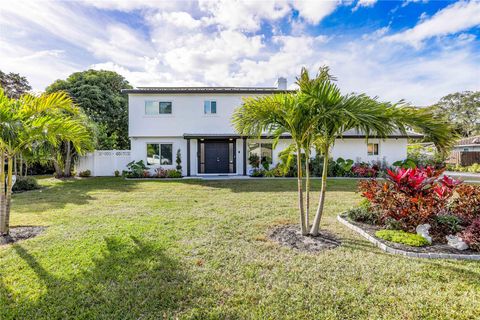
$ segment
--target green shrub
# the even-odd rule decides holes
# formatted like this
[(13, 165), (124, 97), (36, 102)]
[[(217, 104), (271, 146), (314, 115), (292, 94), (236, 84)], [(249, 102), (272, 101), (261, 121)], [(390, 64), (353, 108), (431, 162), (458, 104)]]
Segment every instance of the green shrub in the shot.
[(114, 173), (115, 177), (119, 177), (121, 175), (119, 170), (115, 170)]
[(182, 178), (182, 173), (180, 171), (172, 169), (166, 171), (166, 177), (169, 178)]
[(452, 215), (439, 215), (434, 218), (434, 219), (437, 225), (443, 229), (446, 229), (449, 234), (454, 234), (462, 230), (462, 226), (461, 225), (462, 222), (460, 218), (456, 216)]
[(404, 244), (406, 245), (418, 247), (427, 245), (430, 243), (420, 235), (406, 232), (401, 230), (379, 230), (374, 234), (379, 238), (392, 242)]
[(354, 221), (361, 222), (373, 225), (377, 224), (379, 222), (380, 216), (379, 212), (365, 206), (361, 206), (356, 208), (351, 209), (347, 212), (347, 216), (352, 220)]
[(80, 177), (90, 177), (91, 175), (91, 171), (89, 170), (84, 170), (86, 171), (81, 171), (79, 174)]
[(263, 177), (265, 175), (265, 171), (260, 169), (254, 169), (251, 174), (252, 177)]
[(12, 191), (15, 192), (26, 191), (38, 189), (41, 187), (38, 184), (36, 179), (30, 176), (26, 176), (28, 177), (17, 177), (16, 183), (13, 186)]
[(127, 164), (128, 171), (125, 171), (124, 177), (125, 176), (128, 178), (140, 178), (145, 177), (145, 171), (148, 170), (148, 166), (147, 168), (142, 160), (141, 160), (137, 162), (133, 161)]

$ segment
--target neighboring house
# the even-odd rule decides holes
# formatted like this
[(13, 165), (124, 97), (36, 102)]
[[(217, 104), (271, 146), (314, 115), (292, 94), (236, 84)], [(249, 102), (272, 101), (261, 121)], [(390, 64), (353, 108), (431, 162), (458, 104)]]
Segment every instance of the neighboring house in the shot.
[[(131, 160), (143, 160), (150, 168), (161, 167), (166, 169), (175, 168), (176, 151), (180, 149), (182, 164), (182, 173), (186, 176), (212, 174), (246, 175), (251, 169), (248, 163), (248, 156), (253, 153), (272, 159), (272, 167), (279, 162), (278, 154), (292, 142), (287, 135), (281, 139), (276, 148), (272, 148), (272, 141), (267, 134), (258, 139), (242, 137), (236, 133), (230, 121), (234, 110), (242, 104), (242, 98), (266, 95), (287, 91), (286, 79), (279, 77), (276, 87), (143, 87), (122, 90), (129, 95), (129, 134), (131, 141)], [(352, 131), (344, 133), (343, 138), (336, 141), (332, 154), (334, 159), (340, 157), (357, 161), (367, 161), (378, 160), (390, 163), (405, 159), (407, 155), (407, 136), (396, 134), (384, 139), (370, 138), (367, 143), (364, 134)]]
[(476, 163), (480, 163), (480, 136), (474, 136), (472, 137), (464, 138), (457, 141), (457, 142), (452, 149), (450, 155), (446, 161), (447, 163), (456, 165), (469, 166)]

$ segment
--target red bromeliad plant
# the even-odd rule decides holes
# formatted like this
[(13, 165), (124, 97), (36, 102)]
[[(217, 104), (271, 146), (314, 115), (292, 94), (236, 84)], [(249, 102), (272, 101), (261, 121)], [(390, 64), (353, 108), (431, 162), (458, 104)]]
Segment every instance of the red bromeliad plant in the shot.
[(374, 210), (378, 210), (381, 214), (381, 220), (384, 221), (388, 218), (398, 221), (406, 231), (413, 231), (417, 225), (428, 222), (433, 216), (446, 210), (446, 204), (448, 200), (453, 195), (453, 191), (460, 181), (445, 176), (441, 179), (438, 178), (442, 174), (443, 170), (437, 170), (431, 167), (425, 168), (412, 168), (406, 169), (400, 168), (395, 171), (387, 170), (387, 181), (383, 183), (373, 180), (360, 182), (360, 188), (363, 196), (369, 200)]

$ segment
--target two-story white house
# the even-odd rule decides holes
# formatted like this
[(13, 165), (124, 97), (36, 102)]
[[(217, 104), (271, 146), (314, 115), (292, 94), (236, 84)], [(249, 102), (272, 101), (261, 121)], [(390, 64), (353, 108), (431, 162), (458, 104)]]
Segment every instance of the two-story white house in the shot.
[[(180, 150), (183, 176), (190, 176), (214, 174), (246, 175), (250, 170), (248, 156), (253, 153), (272, 159), (272, 167), (279, 162), (278, 153), (292, 142), (287, 136), (273, 149), (272, 140), (265, 136), (260, 139), (252, 139), (239, 136), (235, 131), (231, 123), (233, 111), (242, 104), (242, 98), (273, 94), (287, 89), (286, 79), (279, 77), (276, 87), (145, 87), (123, 90), (129, 97), (129, 136), (131, 140), (131, 160), (143, 160), (150, 168), (161, 167), (166, 169), (175, 168), (176, 152)], [(367, 142), (364, 135), (356, 132), (346, 132), (342, 139), (338, 139), (332, 151), (333, 159), (340, 157), (360, 161), (384, 160), (389, 163), (405, 159), (407, 155), (407, 136), (398, 134), (390, 136), (386, 139), (369, 138)]]

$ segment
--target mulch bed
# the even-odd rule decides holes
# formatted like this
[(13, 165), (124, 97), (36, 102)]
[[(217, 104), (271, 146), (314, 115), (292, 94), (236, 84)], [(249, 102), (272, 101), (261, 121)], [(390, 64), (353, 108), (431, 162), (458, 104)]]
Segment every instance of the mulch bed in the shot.
[(319, 236), (314, 237), (310, 236), (303, 236), (300, 231), (299, 227), (295, 225), (283, 225), (272, 229), (268, 235), (270, 239), (284, 246), (297, 250), (305, 252), (317, 252), (330, 249), (333, 249), (340, 245), (341, 243), (334, 235), (324, 230), (321, 230)]
[(474, 251), (470, 249), (464, 250), (465, 251), (458, 250), (444, 243), (440, 243), (434, 242), (428, 246), (418, 247), (414, 247), (398, 243), (390, 242), (375, 236), (375, 232), (382, 229), (381, 227), (377, 226), (354, 221), (345, 216), (341, 216), (345, 219), (352, 224), (362, 229), (379, 241), (393, 248), (401, 250), (419, 253), (435, 253), (458, 254), (473, 255), (477, 255), (480, 253), (478, 251)]
[(32, 238), (42, 233), (42, 232), (47, 228), (43, 226), (19, 226), (15, 227), (11, 227), (10, 230), (10, 234), (7, 236), (0, 236), (0, 245), (2, 245), (14, 243), (18, 241), (27, 239)]

